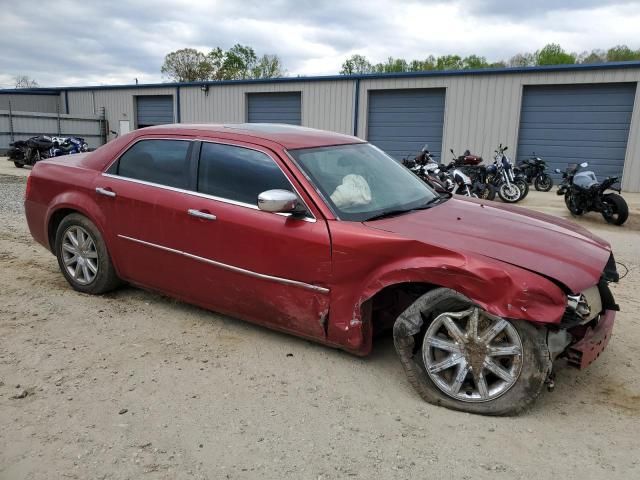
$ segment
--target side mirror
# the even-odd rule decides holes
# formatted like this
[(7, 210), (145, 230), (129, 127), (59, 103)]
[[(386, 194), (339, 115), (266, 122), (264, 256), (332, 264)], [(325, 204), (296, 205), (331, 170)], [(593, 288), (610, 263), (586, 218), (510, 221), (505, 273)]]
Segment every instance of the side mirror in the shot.
[(450, 152), (454, 155), (455, 155), (453, 149), (450, 149)]
[(506, 145), (503, 149), (503, 152), (508, 150), (508, 148)]
[(589, 165), (588, 162), (582, 162), (580, 165), (580, 167), (585, 168)]
[(556, 172), (554, 173), (562, 173), (560, 169), (558, 168), (557, 167), (554, 171)]
[(288, 190), (278, 189), (263, 191), (262, 193), (258, 194), (257, 205), (260, 210), (275, 213), (294, 213), (299, 203), (298, 197), (292, 192)]

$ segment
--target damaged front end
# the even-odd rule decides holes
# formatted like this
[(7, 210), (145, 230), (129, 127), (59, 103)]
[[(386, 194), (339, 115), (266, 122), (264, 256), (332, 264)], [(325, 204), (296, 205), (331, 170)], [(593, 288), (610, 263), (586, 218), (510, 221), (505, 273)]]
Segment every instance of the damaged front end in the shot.
[(564, 315), (559, 324), (548, 327), (547, 340), (548, 347), (552, 358), (566, 358), (569, 365), (582, 369), (593, 363), (607, 346), (612, 334), (615, 317), (615, 312), (619, 311), (619, 307), (615, 302), (609, 286), (609, 282), (617, 282), (619, 278), (613, 254), (606, 265), (598, 284), (580, 293), (567, 296), (567, 306)]

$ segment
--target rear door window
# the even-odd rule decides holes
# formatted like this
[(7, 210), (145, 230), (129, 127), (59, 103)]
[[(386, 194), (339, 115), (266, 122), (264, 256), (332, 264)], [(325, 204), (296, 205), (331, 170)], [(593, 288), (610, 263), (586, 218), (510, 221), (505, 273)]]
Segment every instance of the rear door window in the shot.
[(266, 190), (279, 189), (294, 191), (289, 181), (274, 160), (264, 153), (243, 147), (203, 142), (201, 152), (198, 173), (198, 191), (204, 193), (221, 198), (256, 206), (258, 195)]
[(172, 187), (186, 189), (189, 185), (189, 148), (192, 142), (187, 140), (156, 140), (142, 140), (136, 143), (120, 157), (117, 163), (107, 173), (114, 173), (120, 176)]

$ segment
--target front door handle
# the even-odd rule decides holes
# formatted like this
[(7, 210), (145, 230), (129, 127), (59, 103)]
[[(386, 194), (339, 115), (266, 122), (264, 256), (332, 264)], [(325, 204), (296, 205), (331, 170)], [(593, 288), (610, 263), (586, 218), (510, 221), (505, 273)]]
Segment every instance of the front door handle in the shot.
[(188, 209), (188, 213), (189, 215), (208, 220), (216, 220), (217, 218), (214, 214), (208, 213), (207, 212), (195, 209)]
[(111, 197), (116, 197), (116, 193), (113, 191), (112, 190), (99, 187), (98, 187), (94, 190), (96, 190), (96, 193), (106, 196)]

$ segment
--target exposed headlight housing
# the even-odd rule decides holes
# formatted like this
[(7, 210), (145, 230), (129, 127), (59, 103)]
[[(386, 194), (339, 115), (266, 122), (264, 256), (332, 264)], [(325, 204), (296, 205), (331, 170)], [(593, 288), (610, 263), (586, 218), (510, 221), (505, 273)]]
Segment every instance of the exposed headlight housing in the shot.
[(590, 321), (600, 314), (602, 310), (602, 303), (600, 294), (597, 284), (581, 293), (567, 296), (567, 309), (572, 311), (585, 321)]

